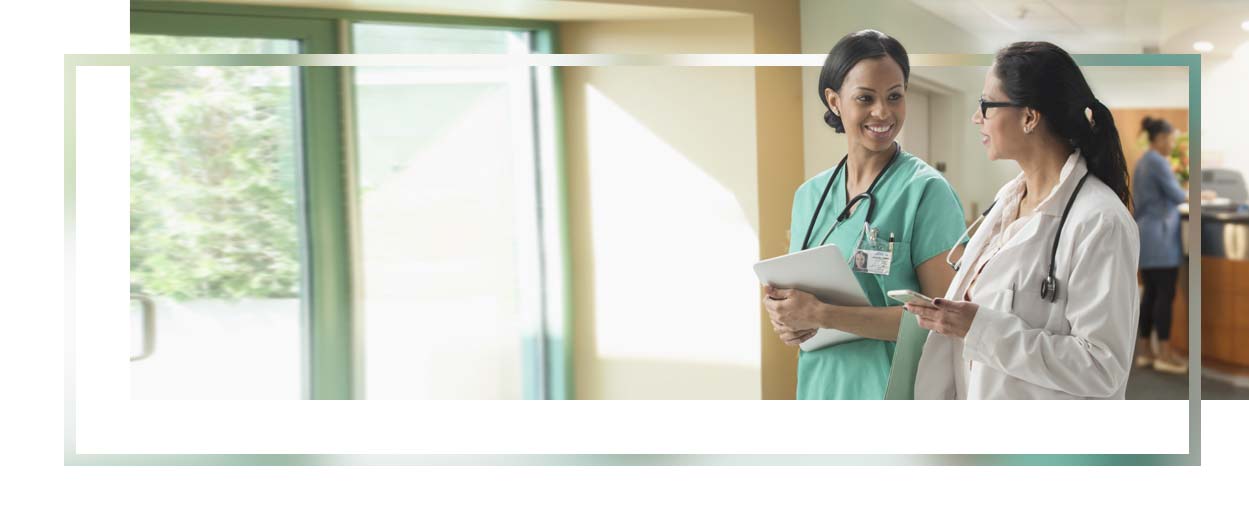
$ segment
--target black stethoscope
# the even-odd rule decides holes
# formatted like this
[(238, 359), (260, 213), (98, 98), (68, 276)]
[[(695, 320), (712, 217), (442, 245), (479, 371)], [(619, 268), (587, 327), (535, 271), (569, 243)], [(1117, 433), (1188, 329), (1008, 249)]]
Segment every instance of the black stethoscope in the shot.
[[(1048, 275), (1042, 282), (1040, 295), (1042, 300), (1046, 300), (1052, 303), (1056, 301), (1058, 291), (1055, 270), (1056, 255), (1061, 234), (1070, 210), (1079, 192), (1090, 174), (1086, 173), (1077, 184), (1065, 207), (1061, 217), (1059, 226), (1056, 232), (1052, 247), (1049, 264)], [(994, 201), (965, 231), (955, 243), (965, 245), (970, 239), (969, 234), (977, 225), (981, 223), (998, 201)], [(950, 258), (954, 250), (953, 248), (947, 253), (946, 262), (957, 272), (961, 266), (962, 258), (957, 262), (951, 262)]]
[[(865, 228), (870, 226), (874, 205), (873, 190), (889, 170), (900, 154), (900, 145), (896, 144), (894, 153), (866, 191), (850, 199), (820, 243), (822, 246), (834, 230), (845, 220), (849, 218), (858, 201), (864, 200), (867, 205), (867, 211), (864, 224)], [(803, 243), (802, 250), (806, 250), (810, 245), (809, 241), (823, 204), (829, 193), (837, 177), (838, 173), (845, 165), (848, 158), (848, 154), (841, 159), (831, 176), (820, 198), (816, 208), (811, 218)]]

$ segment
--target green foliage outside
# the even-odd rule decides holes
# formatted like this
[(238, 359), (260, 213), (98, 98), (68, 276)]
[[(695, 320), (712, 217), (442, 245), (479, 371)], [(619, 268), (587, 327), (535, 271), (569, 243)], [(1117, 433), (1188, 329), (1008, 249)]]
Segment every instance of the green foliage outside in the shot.
[[(298, 297), (300, 273), (297, 207), (294, 89), (292, 69), (281, 67), (135, 67), (131, 68), (130, 270), (132, 290), (180, 300), (194, 299), (285, 298)], [(273, 52), (272, 44), (255, 40), (215, 38), (180, 38), (133, 35), (132, 53), (243, 53)]]

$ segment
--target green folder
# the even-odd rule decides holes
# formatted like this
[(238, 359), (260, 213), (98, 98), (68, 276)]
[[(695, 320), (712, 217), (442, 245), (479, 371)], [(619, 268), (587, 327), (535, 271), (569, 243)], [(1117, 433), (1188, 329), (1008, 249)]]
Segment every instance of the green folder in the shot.
[(919, 361), (923, 347), (928, 335), (928, 331), (918, 326), (916, 315), (903, 311), (888, 380), (884, 398), (888, 400), (914, 400), (914, 384)]

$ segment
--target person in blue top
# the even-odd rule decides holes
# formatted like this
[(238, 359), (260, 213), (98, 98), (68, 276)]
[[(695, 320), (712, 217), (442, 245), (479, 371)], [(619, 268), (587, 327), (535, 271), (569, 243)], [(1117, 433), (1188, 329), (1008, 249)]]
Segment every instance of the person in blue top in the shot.
[[(1139, 266), (1144, 285), (1144, 291), (1140, 305), (1138, 335), (1136, 347), (1136, 362), (1137, 367), (1152, 366), (1161, 372), (1185, 373), (1187, 364), (1171, 355), (1169, 340), (1172, 318), (1172, 305), (1175, 294), (1178, 269), (1182, 260), (1179, 205), (1187, 200), (1187, 194), (1179, 185), (1168, 158), (1175, 147), (1176, 133), (1172, 125), (1164, 119), (1146, 117), (1142, 124), (1142, 130), (1148, 134), (1149, 148), (1135, 166), (1133, 178), (1134, 217), (1140, 231), (1140, 255)], [(1156, 351), (1151, 347), (1150, 332), (1156, 332), (1159, 343)]]
[(884, 396), (902, 313), (901, 303), (887, 297), (888, 290), (909, 289), (934, 297), (943, 296), (955, 272), (944, 259), (964, 232), (965, 222), (960, 201), (941, 173), (900, 148), (896, 141), (905, 119), (909, 62), (905, 49), (897, 40), (876, 30), (864, 30), (844, 36), (831, 50), (820, 74), (818, 91), (826, 109), (825, 122), (838, 133), (845, 133), (848, 152), (839, 165), (817, 175), (798, 187), (793, 204), (790, 235), (790, 253), (828, 244), (837, 244), (872, 306), (850, 307), (827, 304), (800, 290), (767, 287), (764, 301), (775, 331), (786, 344), (799, 345), (821, 328), (840, 329), (864, 338), (799, 353), (796, 395), (798, 399), (880, 399)]

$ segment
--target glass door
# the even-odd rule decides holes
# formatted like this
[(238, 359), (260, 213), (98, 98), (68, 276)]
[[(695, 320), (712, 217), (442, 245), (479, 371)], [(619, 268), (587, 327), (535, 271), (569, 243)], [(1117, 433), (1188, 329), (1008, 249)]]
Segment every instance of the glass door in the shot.
[[(523, 360), (539, 355), (535, 337), (542, 304), (538, 242), (539, 238), (532, 75), (531, 67), (369, 67), (354, 67), (352, 86), (356, 126), (359, 230), (361, 243), (362, 295), (363, 397), (370, 399), (521, 399), (534, 382)], [(529, 31), (356, 22), (352, 27), (353, 51), (360, 54), (407, 53), (525, 54), (531, 51)]]

